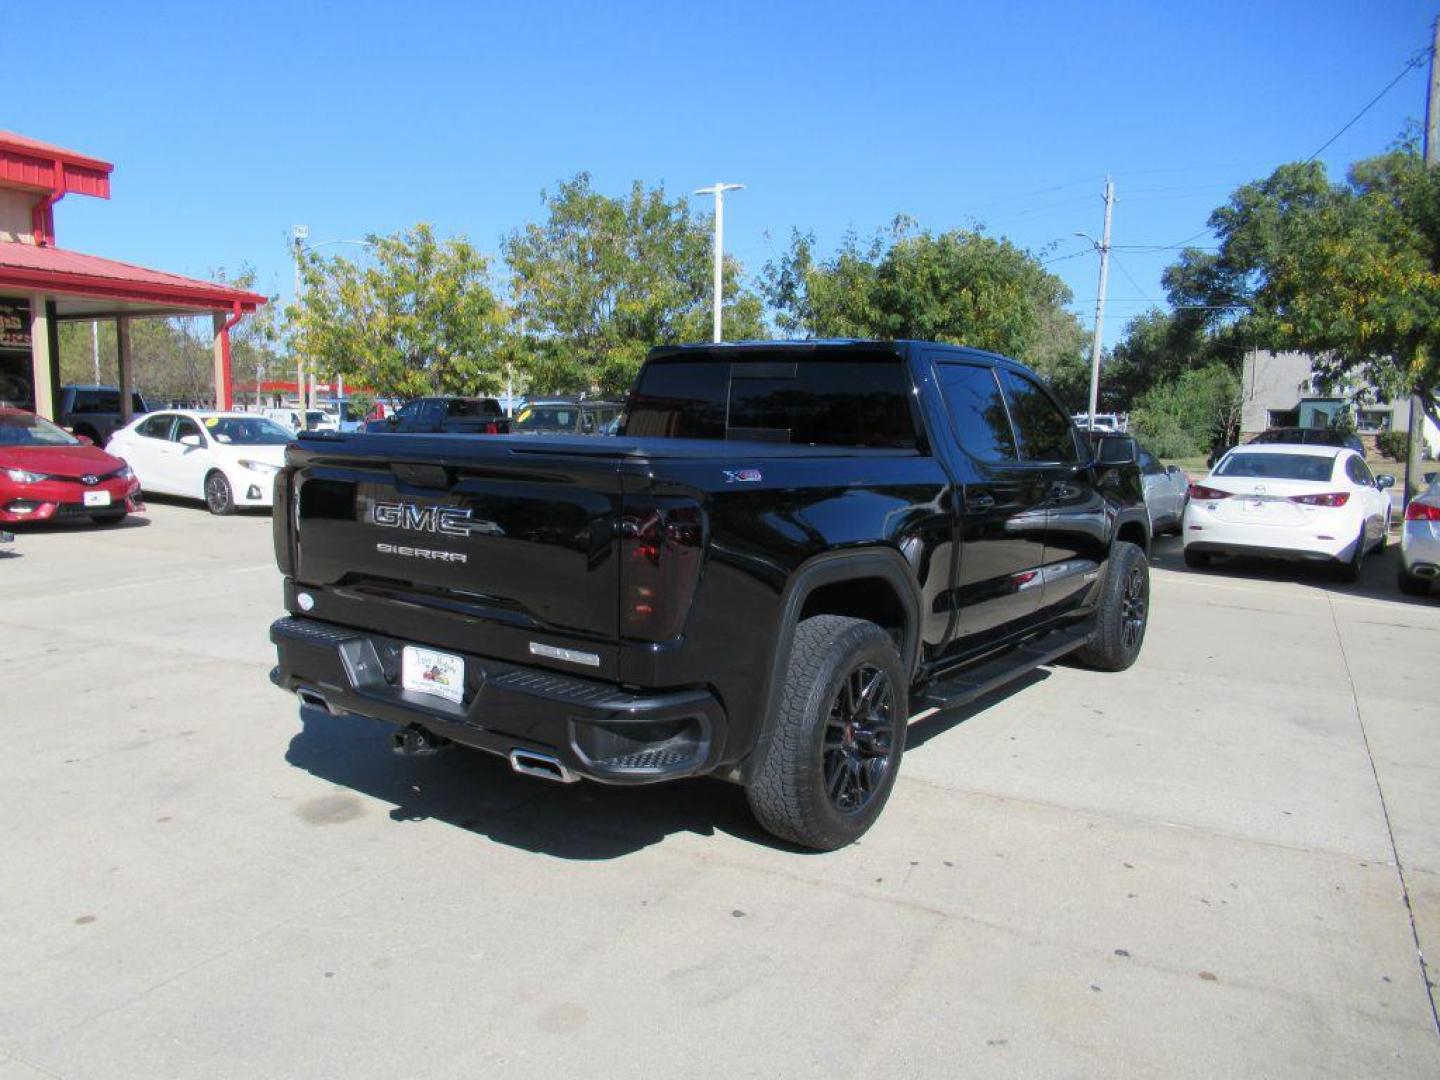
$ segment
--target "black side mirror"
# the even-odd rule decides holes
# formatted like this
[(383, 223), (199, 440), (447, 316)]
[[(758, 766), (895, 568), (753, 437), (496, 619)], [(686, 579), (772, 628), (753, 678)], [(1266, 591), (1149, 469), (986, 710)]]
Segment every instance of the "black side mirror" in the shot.
[(1383, 490), (1393, 487), (1396, 481), (1394, 476), (1390, 474), (1381, 474), (1376, 477), (1376, 485), (1378, 489)]
[(1135, 438), (1125, 435), (1102, 435), (1094, 440), (1095, 460), (1097, 465), (1108, 466), (1132, 465), (1138, 462), (1138, 446)]

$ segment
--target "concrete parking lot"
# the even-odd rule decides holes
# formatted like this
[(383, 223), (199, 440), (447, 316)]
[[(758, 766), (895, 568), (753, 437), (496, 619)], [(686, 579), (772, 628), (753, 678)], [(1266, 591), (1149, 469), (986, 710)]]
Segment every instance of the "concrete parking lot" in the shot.
[(1395, 591), (1391, 556), (1371, 559), (1360, 586), (1336, 587), (1322, 574), (1259, 565), (1192, 574), (1169, 539), (1156, 552), (1152, 624), (1140, 665), (1119, 676), (1057, 666), (974, 708), (918, 723), (891, 806), (862, 844), (825, 856), (774, 847), (749, 819), (740, 789), (711, 780), (640, 790), (563, 787), (512, 775), (501, 760), (456, 751), (420, 762), (393, 757), (380, 725), (313, 714), (269, 685), (268, 623), (280, 610), (267, 517), (214, 518), (193, 506), (158, 504), (134, 527), (27, 531), (0, 564), (0, 688), (6, 739), (0, 781), (0, 1078), (620, 1076), (1440, 1077), (1440, 1038), (1416, 938), (1436, 976), (1440, 945), (1440, 598), (1412, 602)]

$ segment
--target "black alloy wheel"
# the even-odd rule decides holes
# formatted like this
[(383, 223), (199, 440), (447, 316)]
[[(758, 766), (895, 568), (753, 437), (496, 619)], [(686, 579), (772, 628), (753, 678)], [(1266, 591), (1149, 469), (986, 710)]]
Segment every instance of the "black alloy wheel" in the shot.
[(863, 663), (850, 670), (830, 707), (822, 747), (824, 785), (830, 804), (840, 813), (851, 814), (865, 809), (884, 784), (891, 764), (894, 729), (894, 695), (888, 673), (873, 664)]
[(1144, 564), (1134, 564), (1128, 570), (1120, 599), (1121, 643), (1128, 650), (1138, 649), (1145, 628), (1148, 602), (1148, 576)]

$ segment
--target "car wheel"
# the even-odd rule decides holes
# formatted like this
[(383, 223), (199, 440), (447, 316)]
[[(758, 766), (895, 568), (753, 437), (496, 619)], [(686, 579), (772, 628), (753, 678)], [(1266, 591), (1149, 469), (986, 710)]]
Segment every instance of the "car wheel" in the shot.
[(908, 714), (907, 677), (891, 635), (872, 622), (848, 617), (825, 615), (806, 619), (796, 627), (777, 714), (757, 750), (747, 777), (747, 799), (759, 823), (773, 835), (817, 850), (833, 850), (859, 839), (879, 816), (894, 785), (905, 743)]
[(1107, 671), (1121, 671), (1132, 665), (1139, 654), (1148, 622), (1149, 579), (1148, 562), (1143, 551), (1136, 545), (1119, 540), (1113, 547), (1097, 607), (1095, 632), (1090, 643), (1076, 653), (1076, 659), (1088, 666)]
[(1383, 554), (1386, 550), (1388, 546), (1389, 530), (1389, 517), (1387, 516), (1383, 523), (1381, 533), (1379, 538), (1372, 550), (1372, 554)]
[(1397, 584), (1400, 591), (1404, 594), (1410, 596), (1425, 596), (1429, 594), (1430, 588), (1430, 582), (1426, 579), (1410, 574), (1401, 566), (1397, 571)]
[(123, 509), (104, 513), (90, 514), (91, 521), (98, 526), (108, 526), (117, 524), (123, 521), (127, 515), (127, 511)]
[(1211, 564), (1212, 557), (1210, 553), (1197, 551), (1187, 547), (1184, 551), (1184, 560), (1187, 566), (1193, 569), (1201, 569), (1208, 568)]
[(1362, 523), (1351, 557), (1345, 561), (1337, 563), (1334, 570), (1336, 579), (1344, 583), (1357, 583), (1360, 577), (1367, 543), (1364, 524)]
[(228, 480), (222, 472), (215, 470), (206, 475), (204, 487), (206, 505), (211, 513), (217, 515), (228, 515), (234, 513), (235, 508), (232, 491)]

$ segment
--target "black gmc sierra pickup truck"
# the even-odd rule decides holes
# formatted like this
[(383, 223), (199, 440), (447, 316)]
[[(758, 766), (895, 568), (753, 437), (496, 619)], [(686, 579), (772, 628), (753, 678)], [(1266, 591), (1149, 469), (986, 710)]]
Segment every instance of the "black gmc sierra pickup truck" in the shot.
[(661, 347), (651, 351), (628, 401), (623, 433), (616, 438), (301, 433), (277, 479), (274, 540), (288, 614), (271, 627), (279, 661), (271, 679), (312, 707), (397, 724), (396, 750), (424, 754), (452, 742), (506, 756), (515, 770), (554, 780), (634, 784), (711, 774), (744, 784), (755, 817), (775, 836), (830, 850), (860, 837), (880, 813), (895, 781), (912, 713), (969, 702), (1023, 673), (1071, 653), (1090, 666), (1118, 672), (1137, 658), (1147, 624), (1149, 527), (1131, 438), (1081, 435), (1042, 383), (1023, 365), (990, 353), (931, 343), (846, 341)]

